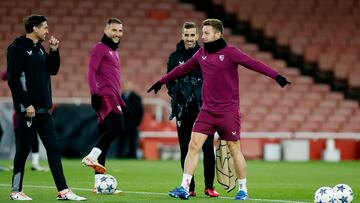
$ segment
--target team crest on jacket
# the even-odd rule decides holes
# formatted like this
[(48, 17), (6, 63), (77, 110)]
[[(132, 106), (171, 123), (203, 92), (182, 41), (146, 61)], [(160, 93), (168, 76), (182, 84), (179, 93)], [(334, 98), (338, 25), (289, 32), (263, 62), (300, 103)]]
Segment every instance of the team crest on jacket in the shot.
[(207, 56), (202, 56), (202, 60), (206, 60)]
[(33, 55), (32, 50), (28, 50), (30, 51), (25, 51), (27, 52), (29, 56)]
[(27, 127), (30, 128), (32, 124), (32, 123), (31, 119), (30, 121), (26, 121)]
[(179, 64), (184, 64), (184, 61), (179, 61)]
[(221, 61), (225, 60), (224, 59), (224, 55), (219, 55), (220, 62)]

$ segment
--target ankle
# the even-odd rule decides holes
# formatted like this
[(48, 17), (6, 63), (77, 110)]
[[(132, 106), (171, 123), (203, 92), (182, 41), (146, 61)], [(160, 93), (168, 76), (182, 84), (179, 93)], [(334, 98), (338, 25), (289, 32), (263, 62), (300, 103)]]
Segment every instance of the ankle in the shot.
[(67, 188), (65, 189), (64, 189), (60, 191), (59, 192), (59, 193), (64, 194), (69, 192), (71, 190)]

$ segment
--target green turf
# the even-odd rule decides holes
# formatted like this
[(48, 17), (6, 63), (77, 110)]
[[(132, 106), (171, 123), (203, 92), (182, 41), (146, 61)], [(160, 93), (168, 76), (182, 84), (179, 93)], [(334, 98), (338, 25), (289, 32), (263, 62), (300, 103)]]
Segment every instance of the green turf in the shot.
[[(250, 193), (250, 197), (264, 200), (250, 201), (245, 202), (271, 202), (265, 200), (284, 200), (306, 202), (312, 202), (314, 190), (322, 186), (333, 186), (339, 183), (345, 183), (351, 186), (355, 194), (355, 198), (353, 202), (360, 202), (360, 161), (335, 163), (315, 162), (304, 163), (300, 162), (276, 162), (248, 161), (248, 188)], [(168, 202), (181, 201), (167, 196), (167, 192), (171, 189), (180, 184), (181, 178), (180, 164), (176, 161), (153, 161), (109, 160), (107, 164), (108, 173), (114, 176), (118, 181), (118, 187), (124, 191), (121, 195), (98, 195), (92, 194), (90, 190), (93, 185), (93, 174), (90, 168), (85, 168), (81, 167), (80, 160), (65, 160), (64, 158), (63, 163), (64, 169), (68, 184), (75, 192), (88, 198), (88, 202), (94, 202), (98, 203), (109, 202)], [(34, 172), (29, 170), (28, 164), (24, 180), (24, 190), (29, 196), (33, 198), (33, 202), (56, 202), (56, 191), (50, 172)], [(203, 193), (204, 184), (202, 172), (202, 164), (200, 164), (196, 174), (196, 186), (197, 197), (191, 198), (189, 202), (235, 202), (229, 198), (234, 198), (236, 190), (227, 194), (217, 182), (215, 186), (222, 198), (208, 198)], [(13, 202), (8, 200), (12, 173), (0, 171), (0, 203)], [(11, 161), (0, 160), (1, 165), (10, 165)]]

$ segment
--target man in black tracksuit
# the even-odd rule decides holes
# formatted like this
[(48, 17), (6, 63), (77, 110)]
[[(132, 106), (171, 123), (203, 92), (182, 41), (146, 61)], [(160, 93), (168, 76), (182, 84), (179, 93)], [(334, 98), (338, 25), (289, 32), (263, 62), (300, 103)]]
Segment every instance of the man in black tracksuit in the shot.
[(41, 43), (45, 39), (48, 32), (47, 20), (45, 16), (37, 15), (33, 15), (25, 18), (25, 25), (26, 35), (21, 36), (16, 38), (13, 43), (9, 45), (7, 55), (7, 74), (8, 84), (11, 89), (16, 116), (15, 119), (18, 126), (18, 132), (16, 135), (16, 152), (14, 160), (14, 167), (12, 181), (12, 191), (10, 195), (10, 199), (15, 200), (33, 200), (22, 191), (25, 161), (32, 147), (33, 136), (37, 131), (46, 149), (49, 164), (58, 192), (57, 199), (62, 200), (87, 200), (85, 198), (78, 196), (68, 189), (63, 172), (60, 154), (59, 143), (56, 136), (54, 122), (50, 110), (52, 106), (51, 84), (50, 75), (56, 75), (60, 66), (60, 57), (58, 48), (59, 44), (58, 40), (52, 36), (49, 41), (50, 53), (47, 53)]
[[(198, 68), (184, 77), (175, 80), (167, 84), (168, 93), (171, 98), (171, 103), (172, 111), (170, 116), (170, 120), (175, 117), (176, 121), (181, 154), (181, 165), (184, 169), (184, 161), (188, 151), (188, 147), (191, 137), (192, 128), (202, 104), (201, 96), (202, 78), (201, 68)], [(192, 57), (200, 47), (197, 42), (198, 34), (195, 23), (191, 22), (187, 22), (183, 24), (182, 33), (182, 40), (177, 45), (177, 49), (169, 56), (167, 70), (169, 72), (180, 64), (184, 63)], [(205, 194), (212, 197), (216, 197), (220, 195), (214, 190), (213, 184), (215, 173), (215, 159), (213, 141), (214, 143), (214, 136), (209, 136), (202, 148), (203, 149), (204, 159)], [(189, 192), (191, 196), (196, 196), (194, 177), (189, 185)]]

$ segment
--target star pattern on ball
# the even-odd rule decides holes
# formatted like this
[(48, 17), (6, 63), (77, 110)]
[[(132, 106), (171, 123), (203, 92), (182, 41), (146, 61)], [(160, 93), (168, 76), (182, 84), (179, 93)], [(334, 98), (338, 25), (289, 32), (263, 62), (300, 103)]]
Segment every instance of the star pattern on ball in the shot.
[(342, 202), (340, 203), (348, 203), (348, 197), (342, 196), (341, 199), (338, 199)]
[(108, 184), (105, 190), (107, 190), (109, 193), (114, 189), (112, 185), (110, 184), (109, 186)]
[(323, 195), (327, 193), (326, 190), (327, 189), (321, 189), (320, 192), (321, 195)]
[(99, 184), (96, 189), (98, 193), (101, 193), (102, 191), (102, 189)]
[(343, 192), (346, 188), (345, 189), (344, 185), (339, 185), (341, 186), (337, 186), (337, 191), (339, 191)]
[(102, 176), (100, 179), (101, 182), (106, 182), (107, 177), (106, 176)]

